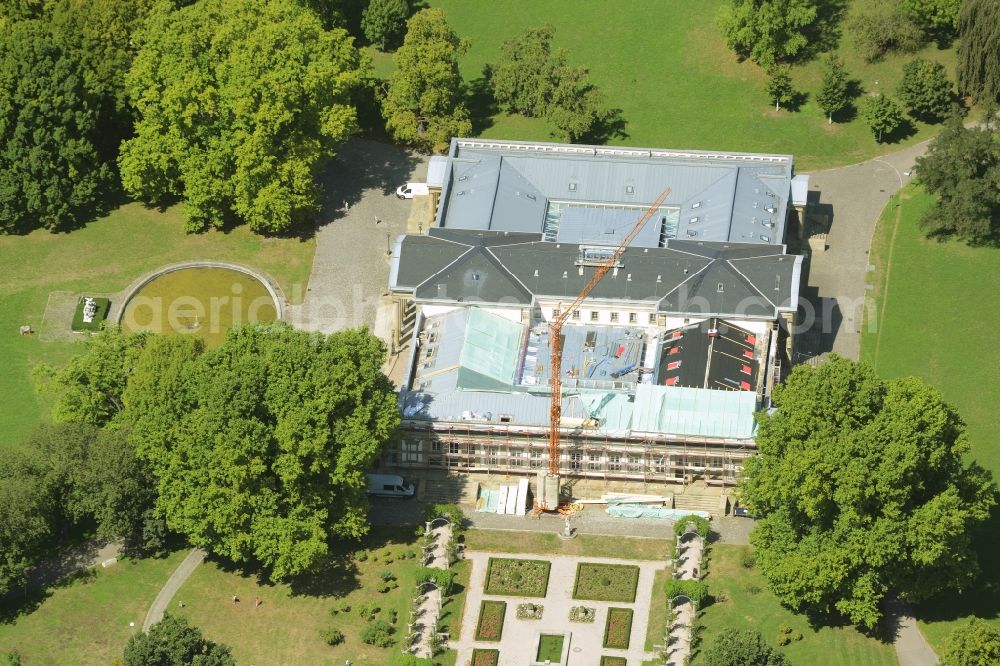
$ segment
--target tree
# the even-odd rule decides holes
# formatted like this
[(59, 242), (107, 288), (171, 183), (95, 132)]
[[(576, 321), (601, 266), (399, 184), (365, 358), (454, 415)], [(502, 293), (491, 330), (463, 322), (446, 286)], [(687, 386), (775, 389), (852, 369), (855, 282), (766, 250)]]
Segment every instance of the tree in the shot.
[(848, 20), (848, 28), (853, 33), (856, 46), (867, 62), (879, 61), (889, 51), (912, 52), (918, 49), (924, 42), (924, 35), (918, 25), (892, 0), (877, 0), (871, 4), (866, 4)]
[(462, 81), (458, 66), (458, 58), (469, 46), (447, 24), (445, 11), (435, 8), (422, 10), (409, 19), (405, 40), (393, 59), (397, 69), (391, 78), (382, 106), (388, 130), (397, 140), (422, 148), (442, 152), (447, 148), (452, 137), (471, 134), (472, 128), (468, 112), (462, 100)]
[(577, 142), (592, 134), (594, 130), (609, 120), (615, 113), (608, 107), (602, 93), (586, 80), (586, 70), (569, 67), (564, 67), (557, 75), (557, 84), (552, 93), (552, 101), (545, 115), (556, 128), (560, 140), (571, 143)]
[(236, 666), (228, 646), (218, 644), (204, 638), (200, 630), (191, 626), (185, 618), (166, 614), (161, 621), (151, 626), (148, 632), (134, 634), (129, 640), (124, 651), (124, 666)]
[(49, 491), (41, 481), (47, 472), (44, 460), (35, 451), (16, 452), (0, 448), (0, 598), (10, 591), (25, 584), (27, 569), (40, 560), (52, 535), (55, 514), (58, 510)]
[(111, 327), (86, 340), (83, 353), (74, 357), (62, 368), (56, 369), (43, 364), (35, 368), (34, 374), (44, 389), (55, 392), (57, 396), (52, 413), (54, 420), (58, 422), (74, 422), (103, 426), (124, 409), (121, 398), (127, 382), (135, 367), (140, 351), (149, 339), (149, 333), (128, 334), (115, 327)]
[(126, 408), (118, 423), (132, 423), (131, 439), (157, 479), (157, 507), (170, 528), (186, 536), (192, 543), (238, 563), (261, 563), (278, 579), (314, 569), (326, 555), (331, 540), (360, 537), (368, 531), (365, 473), (400, 421), (392, 384), (380, 371), (385, 351), (380, 340), (361, 330), (349, 330), (326, 337), (274, 324), (230, 329), (222, 346), (189, 358), (171, 337), (159, 338), (144, 349), (122, 398)]
[(946, 75), (944, 66), (940, 63), (918, 58), (904, 64), (903, 73), (897, 91), (900, 101), (912, 116), (932, 121), (939, 120), (947, 116), (952, 104), (952, 85)]
[(832, 124), (834, 114), (844, 109), (849, 104), (848, 77), (842, 60), (834, 54), (830, 54), (823, 64), (821, 87), (815, 98), (820, 107), (828, 116), (828, 122)]
[(530, 117), (541, 117), (545, 115), (552, 100), (552, 94), (558, 82), (557, 72), (566, 67), (566, 54), (564, 49), (553, 50), (551, 46), (553, 31), (551, 25), (538, 28), (529, 28), (501, 45), (499, 60), (489, 68), (489, 81), (494, 97), (502, 110), (508, 113), (517, 113)]
[(767, 645), (758, 631), (735, 629), (729, 629), (718, 635), (705, 651), (704, 662), (706, 666), (789, 666), (790, 663), (783, 654)]
[(978, 103), (991, 101), (995, 102), (1000, 101), (1000, 47), (1000, 4), (994, 0), (968, 0), (962, 4), (959, 20), (959, 28), (960, 38), (958, 50), (958, 87), (961, 92), (970, 96)]
[(60, 423), (56, 424), (41, 424), (24, 440), (23, 447), (34, 454), (38, 463), (32, 476), (33, 480), (48, 496), (53, 530), (59, 529), (61, 538), (67, 536), (69, 528), (81, 521), (88, 513), (81, 504), (82, 497), (79, 486), (79, 480), (83, 470), (87, 465), (94, 444), (100, 431), (95, 427), (85, 423)]
[(138, 35), (139, 51), (126, 79), (129, 97), (138, 112), (134, 137), (123, 144), (119, 161), (123, 185), (135, 197), (155, 203), (173, 195), (184, 196), (185, 225), (189, 232), (224, 226), (235, 219), (246, 222), (258, 233), (277, 233), (309, 218), (319, 208), (318, 172), (356, 128), (356, 113), (349, 97), (362, 80), (363, 67), (358, 53), (345, 29), (324, 30), (320, 19), (296, 0), (204, 0), (170, 12), (158, 6)]
[(729, 47), (741, 57), (750, 59), (765, 67), (769, 67), (780, 61), (789, 61), (801, 54), (809, 43), (808, 33), (814, 28), (818, 18), (817, 0), (731, 0), (730, 4), (719, 15), (719, 24)]
[(397, 46), (405, 31), (406, 23), (410, 10), (408, 0), (370, 0), (363, 13), (361, 25), (365, 36), (371, 43), (380, 45), (380, 50), (386, 51), (388, 47)]
[(958, 18), (962, 0), (902, 0), (901, 7), (904, 13), (931, 32), (939, 31), (952, 35), (958, 27)]
[(983, 666), (1000, 663), (1000, 631), (990, 623), (978, 618), (971, 618), (968, 623), (953, 630), (948, 640), (948, 644), (941, 656), (941, 666)]
[(160, 534), (154, 529), (150, 532), (150, 515), (156, 500), (155, 482), (147, 463), (139, 458), (129, 439), (130, 430), (120, 428), (108, 428), (100, 431), (89, 448), (87, 458), (78, 469), (74, 481), (74, 508), (77, 513), (93, 516), (97, 525), (97, 536), (109, 540), (122, 539), (128, 548), (149, 553), (159, 552), (163, 545)]
[(936, 205), (923, 217), (922, 225), (930, 235), (943, 236), (953, 235), (972, 243), (994, 242), (1000, 232), (1000, 145), (997, 141), (996, 126), (990, 123), (983, 127), (964, 127), (961, 116), (957, 115), (948, 120), (943, 131), (931, 142), (925, 155), (917, 159), (916, 174), (925, 188), (937, 197)]
[(101, 158), (94, 142), (100, 131), (98, 104), (86, 88), (80, 65), (68, 57), (44, 20), (25, 20), (8, 25), (0, 36), (0, 231), (21, 233), (40, 227), (54, 230), (70, 228), (91, 216), (98, 205), (101, 188), (110, 181), (111, 171)]
[(760, 419), (757, 440), (758, 453), (744, 465), (743, 497), (760, 517), (751, 536), (759, 568), (780, 600), (790, 607), (819, 615), (840, 616), (871, 630), (881, 619), (881, 602), (890, 589), (909, 601), (922, 601), (944, 590), (961, 590), (975, 579), (978, 568), (969, 533), (990, 514), (996, 489), (988, 472), (964, 459), (969, 449), (962, 420), (937, 391), (913, 377), (884, 381), (868, 366), (835, 356), (821, 367), (798, 366), (774, 394), (777, 411)]
[(793, 88), (788, 67), (776, 66), (768, 70), (765, 84), (765, 88), (770, 99), (775, 101), (775, 109), (779, 111), (781, 103), (790, 104), (794, 98), (795, 92)]
[(880, 93), (865, 97), (862, 102), (860, 111), (863, 118), (876, 137), (878, 142), (881, 143), (885, 135), (890, 135), (903, 125), (903, 115), (898, 105), (892, 100)]

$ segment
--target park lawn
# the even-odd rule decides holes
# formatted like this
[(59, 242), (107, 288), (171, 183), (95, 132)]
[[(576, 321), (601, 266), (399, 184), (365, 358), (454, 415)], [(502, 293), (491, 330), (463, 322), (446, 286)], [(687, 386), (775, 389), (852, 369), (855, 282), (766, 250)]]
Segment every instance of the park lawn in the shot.
[[(805, 615), (795, 613), (783, 607), (778, 600), (767, 588), (767, 581), (757, 569), (748, 569), (742, 566), (743, 555), (750, 550), (749, 546), (714, 544), (710, 550), (708, 570), (705, 580), (715, 601), (703, 609), (699, 618), (701, 645), (710, 645), (716, 635), (727, 629), (754, 629), (760, 631), (765, 641), (773, 647), (777, 647), (779, 627), (786, 625), (792, 628), (792, 634), (801, 633), (804, 638), (779, 649), (797, 666), (819, 666), (838, 665), (877, 666), (882, 664), (895, 666), (897, 662), (892, 645), (864, 635), (850, 626), (811, 628)], [(698, 651), (692, 662), (695, 666), (703, 662)], [(664, 598), (653, 603), (666, 603)]]
[[(391, 528), (374, 528), (359, 549), (367, 550), (368, 556), (363, 562), (355, 556), (347, 557), (351, 564), (292, 583), (263, 583), (254, 575), (234, 570), (211, 561), (198, 568), (175, 596), (175, 601), (184, 601), (184, 608), (172, 607), (172, 612), (184, 614), (211, 639), (231, 646), (237, 664), (260, 664), (300, 663), (305, 664), (344, 663), (348, 657), (355, 666), (381, 666), (388, 662), (404, 638), (414, 592), (416, 570), (420, 567), (420, 557), (384, 562), (384, 555), (420, 550), (411, 526)], [(379, 648), (362, 643), (360, 635), (366, 623), (357, 613), (358, 605), (374, 601), (382, 609), (376, 617), (390, 622), (389, 611), (395, 608), (398, 617), (393, 636), (398, 643), (390, 648)], [(345, 641), (336, 647), (327, 646), (320, 637), (319, 631), (331, 625), (345, 634)], [(378, 593), (375, 588), (381, 581), (379, 574), (388, 568), (397, 578), (398, 587), (384, 594)], [(340, 608), (342, 603), (350, 604), (351, 610), (331, 615), (330, 608)], [(254, 598), (260, 596), (262, 604), (254, 609)], [(236, 594), (241, 601), (235, 605), (229, 600)]]
[[(301, 302), (306, 289), (315, 247), (313, 239), (260, 237), (244, 226), (225, 232), (211, 231), (200, 234), (185, 234), (179, 205), (161, 212), (132, 202), (115, 210), (108, 215), (69, 233), (53, 234), (42, 229), (23, 236), (0, 236), (0, 356), (4, 362), (4, 372), (0, 374), (0, 394), (4, 399), (4, 408), (0, 412), (0, 447), (17, 447), (21, 438), (46, 417), (51, 400), (35, 391), (30, 371), (37, 363), (62, 364), (77, 350), (71, 341), (41, 341), (42, 318), (50, 291), (70, 291), (117, 292), (148, 271), (172, 262), (202, 259), (229, 261), (252, 266), (275, 278), (291, 303)], [(17, 336), (18, 325), (31, 324), (37, 335)]]
[(466, 549), (487, 552), (563, 555), (567, 556), (615, 558), (633, 560), (664, 560), (672, 555), (673, 542), (665, 539), (614, 537), (606, 537), (591, 535), (580, 535), (570, 540), (559, 539), (555, 533), (478, 529), (471, 529), (464, 532)]
[[(862, 358), (872, 363), (882, 377), (918, 376), (939, 389), (966, 421), (972, 457), (1000, 479), (1000, 448), (994, 435), (1000, 427), (1000, 386), (995, 377), (1000, 357), (994, 334), (1000, 327), (1000, 293), (991, 279), (1000, 274), (1000, 249), (984, 247), (974, 248), (958, 241), (939, 242), (925, 238), (919, 227), (919, 219), (933, 204), (933, 197), (917, 186), (908, 186), (885, 210), (873, 238), (872, 257), (876, 266), (874, 300), (876, 316), (866, 322), (862, 338)], [(935, 649), (942, 650), (951, 631), (973, 613), (1000, 626), (1000, 601), (994, 591), (1000, 580), (998, 562), (999, 537), (995, 518), (980, 540), (980, 562), (986, 578), (965, 595), (946, 595), (917, 609), (921, 629)]]
[[(471, 43), (459, 64), (467, 84), (482, 78), (483, 65), (497, 60), (501, 43), (527, 28), (548, 24), (554, 27), (554, 45), (567, 49), (570, 64), (589, 68), (592, 82), (603, 91), (610, 106), (621, 109), (628, 137), (614, 138), (609, 143), (638, 146), (745, 151), (794, 154), (798, 169), (812, 170), (857, 162), (892, 150), (877, 143), (863, 122), (846, 114), (831, 126), (812, 98), (819, 86), (822, 56), (791, 70), (794, 87), (810, 95), (797, 112), (776, 111), (763, 89), (764, 72), (750, 61), (740, 63), (727, 47), (714, 19), (726, 0), (607, 3), (602, 0), (512, 0), (490, 3), (461, 0), (431, 0), (430, 5), (446, 9), (450, 26)], [(879, 90), (894, 98), (903, 63), (918, 55), (940, 61), (954, 77), (955, 49), (940, 50), (933, 43), (914, 55), (891, 55), (877, 64), (863, 62), (846, 27), (838, 49), (851, 75), (865, 92)], [(488, 118), (474, 119), (482, 101), (472, 100), (475, 130), (485, 137), (528, 140), (553, 140), (551, 127), (543, 120), (487, 112)], [(915, 132), (901, 143), (913, 143), (931, 137), (938, 129), (916, 122)], [(384, 61), (379, 63), (380, 76), (392, 70)], [(851, 7), (874, 0), (848, 0)]]
[(171, 573), (186, 555), (187, 551), (178, 551), (163, 558), (123, 559), (109, 569), (93, 568), (69, 582), (49, 589), (49, 596), (33, 611), (16, 617), (11, 623), (0, 624), (0, 653), (16, 650), (26, 665), (60, 665), (64, 664), (106, 666), (122, 656), (125, 645), (133, 632), (140, 631), (148, 608)]
[(654, 652), (654, 645), (665, 645), (664, 638), (666, 634), (667, 612), (667, 606), (663, 602), (665, 591), (665, 582), (670, 574), (666, 569), (655, 571), (651, 595), (652, 603), (651, 603), (644, 648), (646, 652)]

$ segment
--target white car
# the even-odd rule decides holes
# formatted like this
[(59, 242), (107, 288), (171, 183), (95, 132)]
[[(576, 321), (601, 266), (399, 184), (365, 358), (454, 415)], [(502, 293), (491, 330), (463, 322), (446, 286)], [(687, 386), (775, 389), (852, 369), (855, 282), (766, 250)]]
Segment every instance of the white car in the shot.
[(401, 199), (411, 199), (416, 195), (425, 196), (429, 194), (429, 186), (425, 183), (408, 183), (396, 189), (396, 196)]

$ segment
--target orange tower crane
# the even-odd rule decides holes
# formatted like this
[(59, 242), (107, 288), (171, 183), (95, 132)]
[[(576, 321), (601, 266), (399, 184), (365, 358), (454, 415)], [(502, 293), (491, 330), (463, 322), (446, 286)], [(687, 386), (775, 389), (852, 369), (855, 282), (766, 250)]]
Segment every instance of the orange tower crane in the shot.
[[(568, 308), (559, 310), (550, 323), (551, 371), (551, 390), (548, 465), (549, 476), (558, 479), (559, 473), (561, 406), (561, 390), (562, 328), (571, 315), (590, 294), (597, 285), (617, 263), (628, 246), (646, 224), (657, 212), (672, 190), (668, 187), (662, 192), (638, 220), (607, 259), (597, 266), (595, 273)], [(543, 499), (543, 509), (556, 510), (558, 503), (558, 492), (551, 505), (546, 501), (547, 495), (543, 492), (539, 492)]]

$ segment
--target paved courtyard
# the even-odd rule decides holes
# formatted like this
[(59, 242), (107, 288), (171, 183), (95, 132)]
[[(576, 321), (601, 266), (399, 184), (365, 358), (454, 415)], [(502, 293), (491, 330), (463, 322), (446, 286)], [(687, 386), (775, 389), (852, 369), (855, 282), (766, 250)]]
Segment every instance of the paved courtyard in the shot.
[[(656, 654), (644, 652), (644, 647), (651, 603), (665, 603), (662, 599), (650, 599), (655, 572), (666, 568), (666, 562), (634, 561), (602, 558), (500, 554), (468, 551), (465, 557), (472, 561), (472, 571), (466, 601), (460, 640), (450, 643), (458, 652), (457, 664), (464, 664), (471, 659), (473, 648), (487, 648), (500, 649), (500, 666), (526, 666), (534, 661), (538, 632), (571, 634), (567, 666), (598, 666), (602, 655), (625, 656), (629, 666), (639, 666), (644, 660), (657, 658)], [(577, 566), (580, 562), (634, 565), (640, 569), (636, 600), (632, 603), (573, 600), (572, 596)], [(543, 559), (551, 563), (547, 593), (544, 599), (484, 594), (488, 561), (490, 557), (518, 559)], [(507, 602), (506, 618), (500, 643), (474, 641), (482, 599), (499, 599)], [(602, 648), (603, 635), (609, 607), (631, 608), (634, 612), (628, 651)], [(528, 602), (544, 605), (542, 620), (520, 620), (516, 618), (516, 605)], [(594, 623), (575, 623), (568, 620), (570, 607), (581, 605), (597, 609)]]

